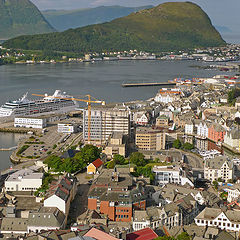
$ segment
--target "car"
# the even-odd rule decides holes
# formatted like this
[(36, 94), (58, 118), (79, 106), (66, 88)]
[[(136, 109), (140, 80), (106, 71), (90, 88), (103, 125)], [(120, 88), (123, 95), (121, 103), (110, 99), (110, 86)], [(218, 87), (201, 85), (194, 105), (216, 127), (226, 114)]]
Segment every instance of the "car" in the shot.
[(88, 184), (92, 184), (92, 182), (94, 181), (90, 180), (89, 179)]

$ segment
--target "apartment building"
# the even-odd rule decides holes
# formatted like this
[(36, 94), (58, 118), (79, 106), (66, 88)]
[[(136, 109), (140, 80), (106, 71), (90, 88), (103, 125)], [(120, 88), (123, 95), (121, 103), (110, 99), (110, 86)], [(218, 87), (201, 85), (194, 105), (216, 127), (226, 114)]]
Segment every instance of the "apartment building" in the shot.
[(206, 208), (195, 218), (195, 222), (197, 226), (208, 227), (213, 227), (228, 231), (240, 232), (240, 211), (238, 210), (228, 210), (224, 211), (219, 208)]
[[(91, 112), (90, 133), (90, 137), (91, 143), (97, 144), (101, 145), (107, 143), (106, 142), (109, 138), (114, 132), (122, 133), (124, 135), (129, 135), (130, 133), (130, 115), (128, 110), (124, 107), (106, 108), (108, 107), (101, 107), (92, 109)], [(85, 141), (88, 141), (88, 111), (84, 109), (83, 116), (83, 137)]]
[(150, 128), (144, 127), (140, 127), (136, 129), (135, 144), (138, 149), (142, 150), (157, 151), (163, 149), (165, 149), (166, 141), (166, 137), (165, 132), (159, 131), (161, 130), (157, 130)]
[(226, 133), (225, 129), (219, 124), (217, 123), (212, 123), (210, 127), (208, 129), (208, 138), (213, 141), (216, 142), (223, 142), (224, 140), (224, 136)]
[(164, 115), (159, 116), (156, 120), (156, 126), (159, 127), (168, 127), (169, 121), (169, 117)]
[(205, 178), (213, 182), (213, 181), (218, 179), (219, 178), (226, 182), (229, 180), (232, 180), (234, 177), (234, 166), (233, 162), (228, 159), (227, 157), (223, 156), (218, 156), (216, 157), (211, 159), (207, 159), (205, 160), (204, 169), (204, 178)]
[(139, 184), (135, 184), (132, 177), (129, 173), (113, 171), (113, 170), (104, 169), (99, 176), (95, 181), (92, 186), (88, 195), (88, 210), (94, 210), (107, 215), (109, 220), (119, 222), (131, 222), (132, 218), (133, 210), (146, 210), (146, 200), (148, 196), (146, 193), (146, 187)]

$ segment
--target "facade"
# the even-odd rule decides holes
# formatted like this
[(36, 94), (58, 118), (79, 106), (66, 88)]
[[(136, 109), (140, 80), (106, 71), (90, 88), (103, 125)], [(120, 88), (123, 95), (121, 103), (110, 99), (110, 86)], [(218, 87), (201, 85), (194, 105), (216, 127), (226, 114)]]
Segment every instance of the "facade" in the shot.
[(58, 123), (58, 133), (73, 133), (77, 132), (77, 126), (71, 123)]
[(68, 216), (71, 200), (72, 202), (76, 194), (77, 189), (77, 185), (76, 178), (72, 177), (69, 173), (61, 178), (57, 181), (53, 181), (50, 186), (45, 198), (44, 203), (44, 207), (56, 207), (61, 211), (67, 216)]
[(194, 124), (192, 121), (190, 121), (186, 123), (185, 126), (185, 134), (188, 134), (193, 135), (194, 133), (194, 127), (195, 129)]
[(142, 150), (157, 151), (163, 149), (165, 149), (166, 139), (166, 137), (165, 132), (163, 132), (159, 130), (155, 130), (151, 128), (141, 127), (140, 129), (140, 127), (136, 129), (135, 144), (138, 149)]
[(193, 186), (193, 184), (191, 180), (187, 177), (185, 173), (182, 169), (181, 167), (167, 166), (154, 166), (152, 170), (155, 174), (155, 183), (162, 186), (169, 183), (173, 183), (183, 185), (187, 183), (191, 186)]
[(207, 123), (200, 122), (200, 123), (197, 127), (197, 135), (200, 137), (204, 138), (208, 138), (208, 128), (209, 128)]
[(237, 184), (235, 184), (231, 186), (226, 186), (226, 188), (224, 188), (224, 191), (228, 193), (227, 201), (230, 202), (232, 202), (238, 199), (240, 195), (240, 186)]
[(225, 144), (232, 148), (239, 148), (240, 140), (240, 131), (238, 129), (234, 129), (232, 130), (228, 132), (227, 131), (224, 137), (224, 144)]
[(163, 115), (159, 116), (156, 120), (156, 126), (159, 127), (168, 127), (169, 122), (169, 118), (166, 116)]
[(5, 191), (35, 191), (39, 188), (41, 187), (43, 178), (43, 173), (36, 172), (33, 170), (29, 168), (30, 169), (23, 169), (11, 174), (6, 179), (4, 185), (5, 183)]
[(224, 212), (219, 208), (206, 208), (195, 218), (195, 222), (197, 226), (208, 227), (213, 227), (228, 231), (240, 232), (240, 211), (238, 210), (228, 210)]
[(47, 125), (47, 119), (45, 118), (37, 117), (39, 118), (31, 117), (15, 117), (14, 120), (14, 127), (18, 127), (31, 128), (42, 129), (46, 127)]
[(140, 125), (147, 125), (149, 121), (149, 116), (148, 118), (147, 114), (143, 113), (142, 114), (140, 113), (136, 113), (135, 115), (134, 113), (133, 119), (135, 124)]
[(208, 138), (213, 141), (217, 143), (218, 142), (223, 142), (224, 140), (224, 136), (226, 133), (225, 129), (219, 124), (215, 123), (214, 124), (210, 124), (212, 125), (208, 128)]
[(133, 181), (133, 177), (128, 173), (120, 173), (115, 170), (114, 171), (106, 169), (104, 169), (95, 181), (90, 190), (88, 197), (88, 210), (94, 210), (106, 215), (110, 221), (123, 222), (131, 222), (132, 218), (133, 210), (146, 210), (146, 203), (147, 195), (145, 192), (145, 187), (138, 185), (136, 186)]
[[(90, 138), (92, 143), (95, 143), (100, 145), (105, 143), (114, 132), (121, 133), (128, 136), (130, 133), (130, 116), (129, 112), (126, 108), (120, 109), (122, 108), (107, 108), (101, 107), (103, 108), (96, 109), (92, 109), (91, 114), (90, 134)], [(84, 109), (83, 120), (83, 137), (85, 141), (88, 141), (88, 111)]]
[(216, 157), (211, 159), (207, 159), (205, 160), (204, 169), (204, 178), (209, 180), (212, 182), (219, 179), (220, 177), (223, 181), (227, 182), (229, 180), (233, 180), (234, 176), (234, 164), (226, 157), (222, 156), (218, 156)]

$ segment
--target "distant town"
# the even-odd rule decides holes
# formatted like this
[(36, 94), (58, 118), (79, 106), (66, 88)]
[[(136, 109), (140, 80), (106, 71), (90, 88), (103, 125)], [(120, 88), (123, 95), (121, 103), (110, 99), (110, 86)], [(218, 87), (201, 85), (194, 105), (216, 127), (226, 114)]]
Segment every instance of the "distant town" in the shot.
[(84, 56), (73, 53), (61, 53), (56, 53), (37, 51), (23, 51), (11, 49), (6, 49), (0, 46), (0, 64), (13, 64), (11, 63), (20, 64), (41, 64), (68, 63), (87, 62), (92, 63), (104, 61), (133, 60), (194, 60), (207, 62), (212, 64), (204, 68), (209, 69), (217, 69), (222, 71), (226, 71), (239, 70), (239, 66), (238, 62), (240, 58), (239, 52), (240, 46), (239, 44), (229, 44), (224, 47), (218, 47), (202, 49), (198, 49), (177, 51), (171, 52), (151, 53), (143, 51), (134, 50), (119, 52), (88, 53)]
[[(8, 132), (25, 133), (15, 148), (0, 150), (5, 151), (12, 151), (11, 160), (14, 164), (8, 169), (2, 170), (0, 177), (1, 185), (0, 203), (1, 207), (0, 233), (2, 238), (27, 239), (120, 239), (128, 240), (179, 239), (239, 239), (240, 223), (240, 134), (239, 130), (240, 120), (240, 75), (223, 74), (211, 77), (189, 79), (177, 78), (170, 82), (176, 86), (169, 88), (160, 88), (157, 94), (148, 100), (139, 100), (115, 104), (96, 99), (89, 95), (81, 100), (58, 90), (52, 95), (34, 94), (38, 100), (29, 100), (27, 94), (18, 100), (6, 102), (0, 109), (0, 132)], [(237, 46), (227, 48), (224, 57), (237, 58), (235, 51)], [(87, 103), (87, 107), (79, 107), (78, 102)], [(85, 60), (93, 59), (93, 55), (87, 55)], [(197, 53), (202, 57), (204, 53)]]

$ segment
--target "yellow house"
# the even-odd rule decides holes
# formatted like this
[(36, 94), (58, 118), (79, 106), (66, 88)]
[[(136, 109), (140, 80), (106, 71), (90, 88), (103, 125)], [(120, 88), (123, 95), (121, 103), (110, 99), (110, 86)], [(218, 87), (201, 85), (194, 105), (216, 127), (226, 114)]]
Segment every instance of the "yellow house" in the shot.
[(87, 174), (95, 174), (99, 168), (103, 165), (103, 163), (101, 159), (96, 159), (94, 162), (90, 163), (87, 167)]

